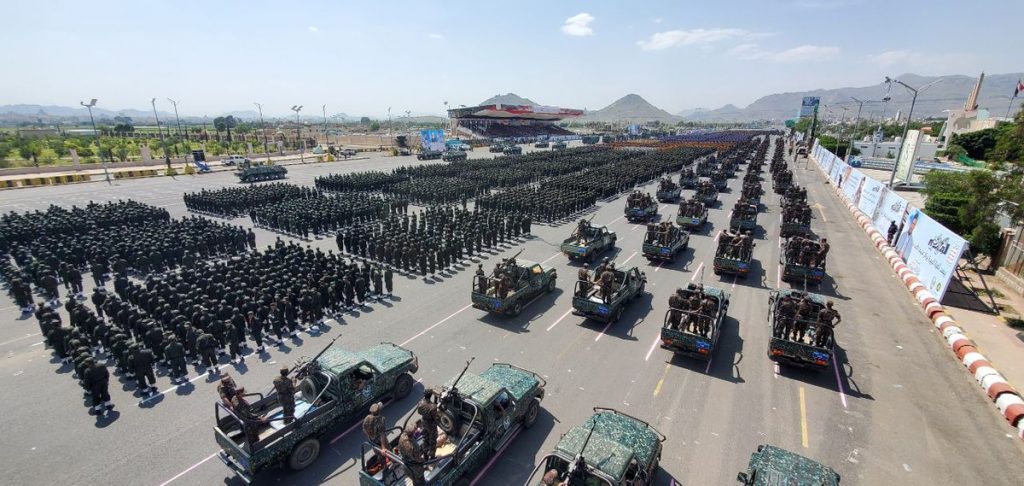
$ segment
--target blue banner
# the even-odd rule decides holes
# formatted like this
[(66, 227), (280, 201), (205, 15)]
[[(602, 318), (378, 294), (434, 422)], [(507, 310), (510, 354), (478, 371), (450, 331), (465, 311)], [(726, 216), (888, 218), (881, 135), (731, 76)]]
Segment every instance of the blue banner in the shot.
[(431, 130), (421, 130), (420, 133), (421, 146), (424, 150), (441, 151), (445, 151), (445, 142), (444, 131), (439, 129), (435, 129)]

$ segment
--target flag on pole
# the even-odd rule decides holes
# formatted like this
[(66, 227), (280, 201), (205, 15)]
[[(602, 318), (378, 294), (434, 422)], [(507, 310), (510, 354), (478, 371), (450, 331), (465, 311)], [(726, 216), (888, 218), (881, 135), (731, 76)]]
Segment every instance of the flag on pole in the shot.
[(1016, 98), (1020, 92), (1024, 92), (1024, 82), (1023, 82), (1019, 79), (1016, 87), (1015, 90), (1013, 97)]

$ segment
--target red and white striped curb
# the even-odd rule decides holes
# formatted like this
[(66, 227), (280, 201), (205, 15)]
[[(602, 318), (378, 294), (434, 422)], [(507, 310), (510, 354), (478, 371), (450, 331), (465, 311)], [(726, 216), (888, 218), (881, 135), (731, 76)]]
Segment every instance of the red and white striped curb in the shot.
[(993, 366), (985, 356), (978, 351), (977, 346), (951, 316), (944, 312), (944, 308), (900, 258), (884, 237), (873, 225), (872, 220), (847, 199), (841, 188), (833, 186), (840, 200), (845, 203), (857, 222), (867, 234), (920, 305), (923, 311), (942, 335), (947, 344), (956, 356), (972, 375), (1011, 426), (1016, 427), (1018, 437), (1024, 440), (1024, 399)]

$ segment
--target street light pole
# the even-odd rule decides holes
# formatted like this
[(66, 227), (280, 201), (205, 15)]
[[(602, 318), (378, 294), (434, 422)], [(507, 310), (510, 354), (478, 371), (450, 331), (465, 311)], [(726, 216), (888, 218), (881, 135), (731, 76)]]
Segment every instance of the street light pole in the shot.
[(81, 105), (86, 107), (90, 115), (90, 119), (94, 132), (94, 137), (96, 138), (97, 146), (103, 166), (105, 177), (109, 185), (111, 182), (107, 166), (107, 161), (103, 159), (101, 146), (100, 145), (100, 138), (91, 109), (97, 103), (97, 99), (93, 99), (87, 104), (84, 102), (80, 102)]
[(296, 141), (297, 147), (300, 152), (300, 163), (304, 163), (304, 153), (303, 149), (301, 145), (299, 145), (301, 137), (301, 130), (300, 117), (299, 113), (303, 107), (302, 105), (294, 105), (290, 109), (296, 113), (296, 131), (297, 137)]
[(265, 153), (269, 162), (270, 158), (268, 146), (266, 129), (263, 117), (262, 110), (262, 104), (254, 102), (257, 107), (259, 112), (261, 125), (261, 129), (263, 136), (263, 142)]
[(322, 110), (324, 121), (324, 130), (325, 144), (329, 145), (328, 124), (326, 113), (326, 104), (322, 105)]
[(845, 161), (848, 162), (852, 152), (853, 145), (853, 138), (857, 133), (859, 121), (861, 113), (863, 106), (866, 101), (862, 101), (855, 97), (851, 97), (854, 101), (858, 103), (858, 109), (853, 128), (851, 132), (849, 143), (849, 147), (847, 152)]
[(156, 120), (159, 135), (164, 152), (166, 164), (168, 169), (172, 168), (170, 160), (169, 153), (160, 124), (155, 105), (155, 97), (151, 99), (151, 103), (153, 108), (154, 116)]
[(180, 139), (187, 139), (187, 131), (183, 137), (183, 135), (181, 127), (180, 120), (178, 113), (178, 109), (177, 107), (178, 101), (168, 98), (166, 99), (171, 102), (174, 107), (176, 122), (179, 138)]

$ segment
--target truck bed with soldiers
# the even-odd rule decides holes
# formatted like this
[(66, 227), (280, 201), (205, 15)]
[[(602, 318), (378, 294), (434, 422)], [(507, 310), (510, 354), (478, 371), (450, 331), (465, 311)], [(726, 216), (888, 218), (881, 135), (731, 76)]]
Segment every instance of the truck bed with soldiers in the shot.
[(671, 179), (671, 177), (664, 177), (659, 182), (659, 186), (656, 195), (657, 200), (661, 202), (673, 202), (678, 201), (681, 195), (682, 188)]
[(711, 157), (700, 161), (696, 164), (696, 171), (697, 176), (702, 177), (709, 177), (717, 168), (717, 161), (715, 157)]
[(669, 309), (666, 313), (661, 332), (662, 347), (675, 353), (706, 360), (710, 360), (719, 338), (721, 327), (726, 316), (730, 301), (730, 295), (722, 289), (690, 283), (685, 289), (679, 288), (669, 299)]
[(410, 393), (415, 382), (411, 375), (418, 370), (418, 358), (410, 351), (388, 342), (356, 352), (333, 346), (333, 341), (312, 359), (298, 364), (290, 370), (285, 368), (270, 394), (254, 393), (246, 394), (244, 388), (231, 387), (227, 393), (222, 386), (222, 401), (216, 404), (215, 440), (221, 448), (218, 454), (221, 460), (245, 482), (250, 483), (259, 472), (280, 465), (286, 465), (293, 470), (303, 470), (316, 460), (321, 448), (320, 436), (342, 424), (350, 421), (384, 397), (404, 398)]
[(604, 226), (596, 226), (591, 224), (589, 220), (581, 219), (572, 234), (561, 243), (560, 250), (571, 260), (578, 260), (593, 261), (596, 256), (607, 250), (614, 248), (617, 238), (616, 233), (610, 231)]
[(686, 250), (688, 246), (689, 235), (684, 231), (667, 220), (656, 225), (648, 223), (642, 250), (643, 255), (650, 261), (656, 260), (673, 262), (678, 253)]
[(805, 201), (794, 201), (783, 206), (782, 211), (780, 227), (780, 237), (787, 238), (794, 236), (806, 236), (810, 234), (811, 221), (813, 217), (811, 209)]
[(840, 321), (838, 312), (833, 309), (833, 303), (821, 295), (788, 289), (780, 289), (771, 292), (769, 296), (769, 323), (772, 334), (768, 348), (768, 357), (778, 363), (824, 371), (830, 366), (834, 347), (834, 328)]
[(729, 228), (734, 231), (753, 231), (757, 226), (757, 222), (758, 206), (750, 201), (742, 198), (735, 203), (730, 215)]
[(360, 458), (359, 484), (363, 486), (430, 485), (470, 484), (468, 476), (481, 467), (522, 430), (533, 426), (540, 412), (540, 405), (545, 395), (546, 382), (537, 374), (509, 364), (495, 363), (480, 374), (468, 373), (467, 368), (442, 388), (435, 409), (436, 423), (430, 423), (411, 414), (402, 426), (386, 432), (386, 448), (378, 443), (364, 443)]
[(718, 201), (719, 191), (715, 184), (706, 180), (701, 180), (696, 187), (696, 192), (694, 197), (703, 202), (705, 206), (710, 207)]
[(741, 192), (741, 197), (756, 205), (760, 205), (761, 199), (763, 192), (760, 182), (744, 182)]
[(474, 277), (471, 299), (473, 307), (495, 313), (499, 313), (515, 317), (520, 314), (523, 308), (537, 296), (543, 293), (549, 293), (555, 290), (557, 274), (555, 268), (543, 268), (540, 264), (523, 260), (518, 260), (513, 256), (498, 264), (491, 275), (485, 275), (481, 263)]
[(773, 189), (776, 194), (784, 194), (792, 185), (793, 174), (788, 167), (783, 167), (777, 171), (773, 172)]
[(799, 236), (794, 236), (786, 241), (782, 256), (784, 265), (781, 280), (788, 282), (805, 282), (817, 285), (822, 281), (825, 274), (826, 257), (829, 250), (827, 239), (816, 241), (812, 238), (807, 238)]
[(658, 212), (658, 203), (647, 193), (642, 193), (639, 191), (635, 191), (628, 196), (624, 213), (628, 222), (637, 222), (646, 221), (656, 216)]
[(733, 232), (726, 229), (719, 233), (713, 265), (713, 270), (716, 275), (727, 274), (734, 274), (740, 277), (746, 277), (749, 272), (754, 244), (752, 240), (752, 235), (750, 231), (740, 232)]
[(719, 169), (717, 169), (710, 174), (709, 178), (712, 184), (720, 191), (725, 191), (728, 187), (728, 178), (727, 174)]
[(646, 278), (645, 274), (635, 267), (629, 267), (622, 270), (615, 269), (613, 262), (604, 261), (595, 271), (593, 281), (582, 278), (590, 275), (580, 275), (575, 286), (573, 300), (573, 314), (587, 318), (607, 322), (616, 322), (621, 316), (624, 308), (630, 301), (644, 293)]
[(708, 217), (708, 210), (703, 201), (694, 196), (690, 199), (680, 204), (677, 213), (676, 224), (688, 231), (695, 231), (700, 229), (706, 224)]
[(689, 189), (696, 187), (699, 178), (691, 166), (688, 166), (683, 168), (680, 172), (680, 178), (679, 185), (684, 188)]

